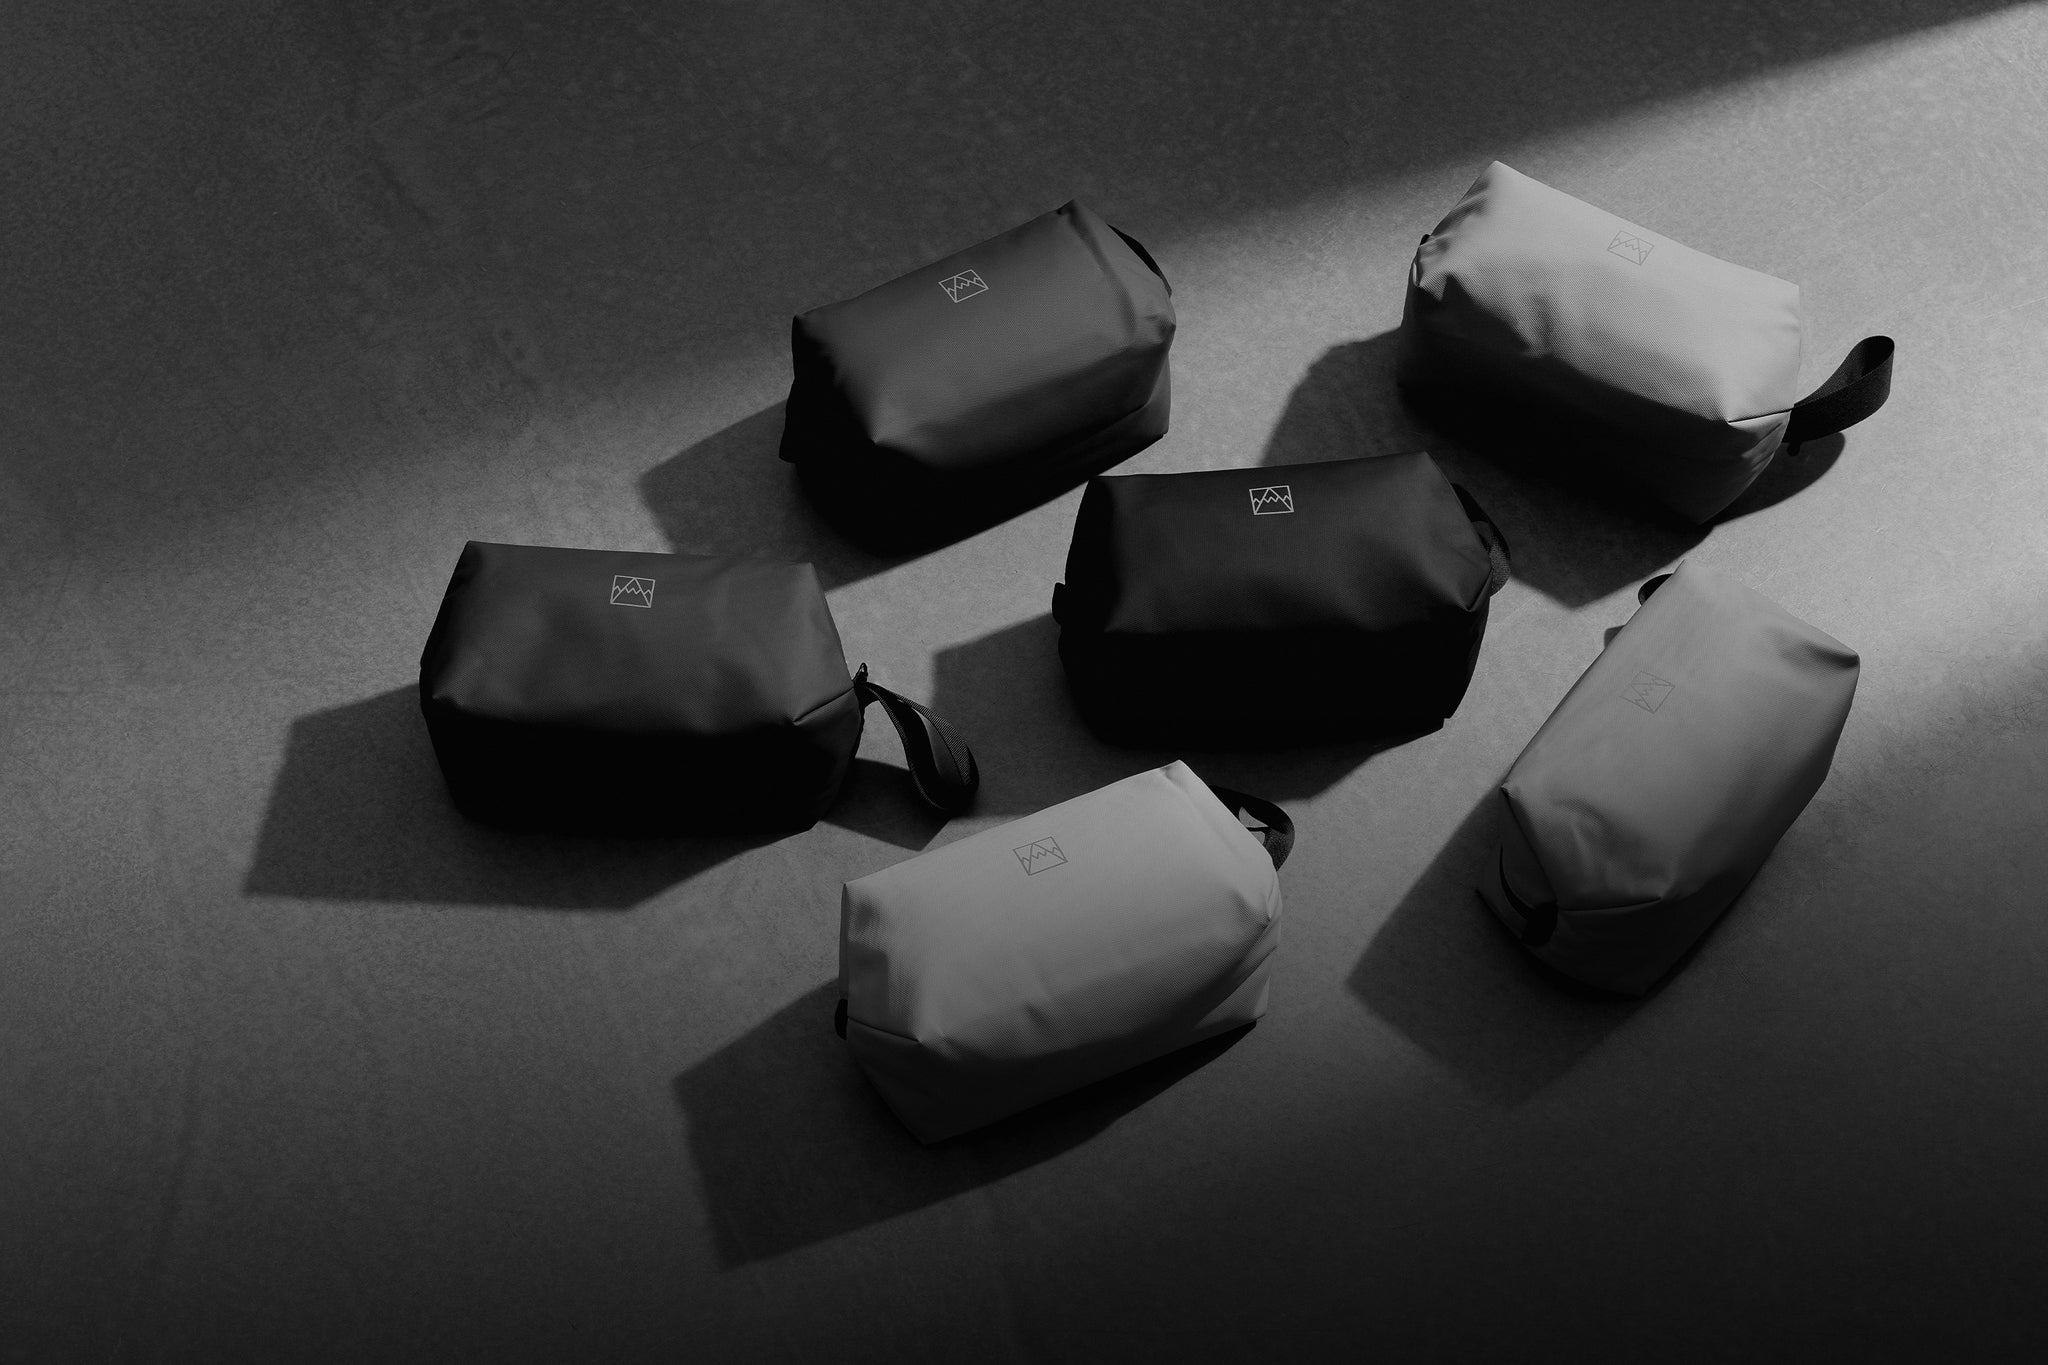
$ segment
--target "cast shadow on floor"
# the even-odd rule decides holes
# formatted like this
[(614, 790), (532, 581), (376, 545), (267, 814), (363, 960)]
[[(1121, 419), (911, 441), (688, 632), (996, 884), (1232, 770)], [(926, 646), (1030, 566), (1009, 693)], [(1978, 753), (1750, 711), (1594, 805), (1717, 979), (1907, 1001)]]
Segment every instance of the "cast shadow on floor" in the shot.
[(860, 580), (915, 558), (959, 543), (1065, 495), (1084, 481), (1077, 477), (1040, 490), (1025, 504), (960, 516), (921, 532), (905, 532), (901, 526), (868, 524), (856, 510), (837, 523), (823, 514), (791, 466), (779, 458), (786, 405), (777, 403), (706, 438), (640, 476), (640, 495), (674, 551), (682, 553), (748, 555), (813, 563), (826, 590)]
[(1110, 745), (1090, 732), (1073, 703), (1058, 652), (1059, 626), (1048, 613), (942, 650), (935, 656), (932, 710), (957, 726), (975, 751), (983, 777), (975, 813), (1019, 816), (1082, 794), (1129, 775), (1181, 759), (1206, 780), (1281, 802), (1308, 798), (1327, 790), (1376, 754), (1416, 737), (1410, 736), (1266, 750), (1152, 749)]
[[(479, 824), (460, 814), (447, 795), (413, 687), (400, 687), (354, 703), (310, 714), (293, 721), (243, 889), (246, 895), (326, 900), (488, 905), (550, 909), (628, 909), (719, 864), (791, 834), (735, 834), (626, 837), (510, 831)], [(907, 773), (884, 764), (859, 759), (828, 821), (915, 852), (927, 845), (943, 823), (913, 799)]]
[[(1394, 384), (1398, 332), (1390, 331), (1327, 349), (1296, 384), (1266, 444), (1262, 465), (1277, 465), (1428, 449), (1452, 480), (1465, 485), (1502, 526), (1514, 548), (1514, 577), (1569, 607), (1584, 606), (1668, 567), (1705, 538), (1713, 526), (1763, 510), (1806, 489), (1827, 473), (1845, 448), (1841, 434), (1807, 442), (1797, 455), (1782, 453), (1735, 503), (1705, 526), (1691, 524), (1641, 497), (1572, 475), (1568, 466), (1517, 457), (1496, 435), (1409, 401)], [(881, 572), (914, 556), (871, 552), (853, 543), (820, 515), (779, 453), (785, 406), (778, 402), (700, 441), (641, 476), (640, 495), (674, 552), (749, 555), (813, 563), (827, 590)]]
[(1493, 870), (1498, 847), (1496, 801), (1490, 794), (1466, 818), (1377, 932), (1348, 977), (1349, 988), (1378, 1016), (1493, 1102), (1509, 1107), (1519, 1105), (1565, 1074), (1646, 1003), (1582, 987), (1532, 959), (1483, 902), (1476, 889)]
[[(1351, 5), (1110, 7), (1074, 0), (1035, 6), (1029, 23), (1012, 7), (981, 0), (936, 11), (902, 6), (832, 7), (785, 35), (750, 5), (693, 5), (688, 46), (703, 55), (679, 84), (677, 54), (658, 42), (623, 43), (607, 55), (622, 86), (600, 107), (584, 92), (522, 87), (512, 107), (562, 138), (528, 158), (437, 125), (440, 99), (393, 111), (385, 135), (410, 141), (441, 183), (462, 187), (452, 221), (486, 220), (523, 203), (566, 286), (549, 295), (552, 343), (583, 374), (655, 365), (686, 374), (723, 366), (739, 348), (784, 338), (789, 313), (855, 295), (1078, 196), (1156, 247), (1169, 279), (1177, 273), (1175, 238), (1222, 238), (1304, 205), (1444, 172), (1442, 208), (1491, 157), (1542, 144), (1551, 133), (1633, 121), (1673, 101), (1795, 73), (1846, 52), (2010, 6), (2012, 0), (1902, 0), (1816, 11), (1793, 0), (1686, 6), (1450, 0), (1424, 7)], [(509, 72), (641, 25), (669, 31), (669, 6), (628, 0), (595, 32), (576, 8), (514, 7), (526, 36), (489, 49)], [(536, 208), (520, 175), (552, 154), (576, 156), (580, 175), (629, 190), (594, 234), (549, 201)], [(591, 285), (631, 262), (638, 307)], [(1000, 70), (965, 56), (980, 42), (1000, 42)], [(484, 193), (506, 179), (529, 195), (501, 206)], [(496, 177), (472, 188), (463, 174), (479, 156)], [(1400, 229), (1408, 241), (1431, 225), (1423, 217)], [(435, 27), (432, 8), (399, 24)], [(264, 296), (291, 297), (289, 273)], [(1272, 92), (1248, 103), (1224, 90)]]
[(810, 503), (792, 466), (779, 458), (785, 404), (777, 403), (737, 422), (687, 448), (640, 476), (639, 494), (674, 552), (757, 556), (814, 563), (824, 589), (855, 582), (899, 564), (908, 556), (874, 554), (853, 544), (824, 520)]
[(1198, 1043), (971, 1133), (926, 1148), (914, 1140), (864, 1078), (832, 1028), (838, 983), (826, 982), (785, 1007), (754, 1029), (675, 1079), (674, 1090), (688, 1121), (690, 1151), (714, 1220), (717, 1258), (727, 1268), (775, 1256), (924, 1207), (1046, 1161), (1087, 1141), (1230, 1048), (1251, 1026)]
[(1390, 331), (1327, 349), (1296, 384), (1269, 439), (1262, 464), (1275, 465), (1426, 449), (1452, 480), (1466, 487), (1499, 524), (1513, 547), (1514, 578), (1568, 607), (1584, 606), (1665, 570), (1705, 539), (1716, 525), (1757, 512), (1796, 495), (1823, 477), (1845, 448), (1840, 435), (1807, 442), (1797, 456), (1782, 452), (1739, 499), (1707, 525), (1692, 524), (1645, 498), (1572, 474), (1568, 462), (1518, 457), (1498, 433), (1408, 400), (1394, 382), (1399, 333)]

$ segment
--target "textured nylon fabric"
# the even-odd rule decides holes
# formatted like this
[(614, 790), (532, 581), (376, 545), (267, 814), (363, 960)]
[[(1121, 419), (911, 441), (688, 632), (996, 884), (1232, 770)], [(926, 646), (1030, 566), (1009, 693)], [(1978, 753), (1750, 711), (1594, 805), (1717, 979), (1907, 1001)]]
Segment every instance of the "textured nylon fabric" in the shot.
[(628, 827), (772, 827), (810, 823), (836, 794), (861, 734), (861, 711), (833, 620), (812, 566), (750, 558), (581, 550), (469, 542), (463, 551), (421, 659), (420, 700), (451, 794), (470, 813), (503, 822)]
[(1794, 402), (1803, 340), (1798, 286), (1712, 257), (1562, 193), (1495, 162), (1416, 250), (1403, 323), (1402, 382), (1416, 389), (1479, 395), (1549, 410), (1539, 438), (1557, 458), (1588, 460), (1637, 484), (1685, 515), (1702, 521), (1727, 505), (1761, 472), (1782, 438)]
[(1281, 892), (1266, 848), (1185, 764), (1176, 761), (846, 884), (842, 899), (841, 978), (851, 1053), (908, 1128), (927, 1143), (968, 1130), (1055, 1095), (1260, 1017), (1265, 1008), (1267, 963), (1278, 942)]
[(1304, 741), (1430, 728), (1454, 711), (1466, 690), (1485, 623), (1494, 562), (1463, 501), (1426, 452), (1381, 457), (1174, 474), (1098, 476), (1083, 497), (1057, 602), (1062, 659), (1082, 715), (1106, 739), (1166, 746)]
[(887, 543), (1012, 513), (1132, 454), (1165, 433), (1170, 395), (1167, 359), (1176, 321), (1166, 281), (1124, 236), (1079, 203), (1072, 203), (858, 296), (799, 315), (792, 328), (793, 377), (781, 455), (798, 465), (819, 506), (859, 539)]
[[(1560, 971), (1601, 988), (1640, 994), (1666, 973), (1745, 886), (1826, 778), (1860, 673), (1857, 653), (1726, 575), (1687, 562), (1661, 585), (1579, 680), (1518, 758), (1501, 786), (1502, 876), (1521, 902), (1556, 909), (1556, 928), (1530, 950)], [(1527, 924), (1498, 881), (1483, 888), (1490, 905), (1520, 935)]]
[[(1149, 398), (1156, 375), (1155, 352), (1173, 333), (1164, 284), (1101, 219), (1079, 204), (1071, 204), (857, 297), (804, 315), (805, 329), (833, 360), (842, 394), (870, 440), (934, 468), (966, 471), (1134, 410)], [(955, 300), (940, 283), (969, 274), (981, 288)]]
[(1150, 635), (1194, 630), (1259, 629), (1336, 625), (1371, 632), (1441, 616), (1469, 614), (1485, 598), (1490, 568), (1487, 550), (1451, 486), (1427, 453), (1228, 470), (1101, 477), (1089, 489), (1105, 525), (1079, 527), (1069, 557), (1069, 585), (1074, 602), (1098, 604), (1105, 631)]
[[(708, 735), (787, 723), (851, 688), (839, 636), (812, 566), (753, 558), (581, 550), (470, 542), (462, 553), (426, 652), (431, 700), (492, 717), (638, 732), (679, 729)], [(622, 577), (648, 584), (643, 594)]]

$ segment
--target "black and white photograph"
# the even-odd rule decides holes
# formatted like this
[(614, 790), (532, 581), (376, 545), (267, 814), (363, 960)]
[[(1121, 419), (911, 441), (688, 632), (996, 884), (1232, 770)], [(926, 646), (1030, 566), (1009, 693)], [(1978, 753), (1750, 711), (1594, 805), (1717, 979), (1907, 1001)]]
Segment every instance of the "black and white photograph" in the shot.
[(0, 1365), (812, 1365), (1374, 1362), (2035, 1362), (2048, 1359), (2048, 12), (2043, 0), (678, 0), (7, 0), (0, 4)]

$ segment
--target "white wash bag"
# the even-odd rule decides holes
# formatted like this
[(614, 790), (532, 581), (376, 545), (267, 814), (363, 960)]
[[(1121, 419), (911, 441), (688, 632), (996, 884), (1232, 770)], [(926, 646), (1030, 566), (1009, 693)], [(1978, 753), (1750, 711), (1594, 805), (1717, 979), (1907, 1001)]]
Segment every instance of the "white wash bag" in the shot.
[(1282, 899), (1276, 871), (1292, 844), (1292, 823), (1276, 806), (1239, 793), (1213, 790), (1178, 760), (845, 884), (842, 901), (840, 1030), (857, 1062), (912, 1134), (927, 1143), (954, 1136), (1129, 1067), (1258, 1019), (1267, 1007), (1269, 961), (1278, 941)]
[(1749, 883), (1827, 776), (1856, 688), (1861, 664), (1855, 651), (1728, 576), (1689, 562), (1645, 587), (1646, 601), (1540, 728), (1500, 785), (1502, 856), (1481, 894), (1531, 953), (1562, 973), (1604, 990), (1641, 995), (1669, 971)]
[(1714, 517), (1751, 485), (1780, 449), (1845, 429), (1876, 411), (1888, 397), (1894, 347), (1890, 337), (1867, 337), (1814, 394), (1796, 397), (1804, 334), (1799, 286), (1692, 249), (1494, 162), (1418, 247), (1411, 268), (1401, 331), (1400, 382), (1411, 395), (1483, 427), (1483, 441), (1634, 486), (1696, 523)]

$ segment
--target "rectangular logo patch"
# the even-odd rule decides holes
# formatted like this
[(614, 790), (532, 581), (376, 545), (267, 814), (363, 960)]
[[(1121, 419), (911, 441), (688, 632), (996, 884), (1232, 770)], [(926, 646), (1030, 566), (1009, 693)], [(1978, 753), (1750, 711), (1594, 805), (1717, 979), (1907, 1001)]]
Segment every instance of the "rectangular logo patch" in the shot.
[(1024, 846), (1013, 849), (1013, 853), (1019, 860), (1028, 876), (1048, 868), (1065, 864), (1067, 860), (1054, 838), (1047, 838), (1034, 841)]
[(613, 577), (610, 601), (613, 605), (651, 608), (655, 585), (655, 579), (621, 575)]
[(1249, 490), (1253, 515), (1265, 515), (1291, 513), (1295, 510), (1289, 485), (1256, 487)]
[(1618, 232), (1607, 248), (1609, 252), (1639, 265), (1644, 264), (1653, 247), (1652, 242), (1623, 230)]
[(940, 285), (951, 301), (957, 304), (965, 299), (986, 291), (988, 287), (976, 271), (970, 269), (941, 281)]
[(1675, 684), (1647, 671), (1638, 671), (1624, 693), (1625, 699), (1647, 712), (1655, 713), (1675, 688)]

